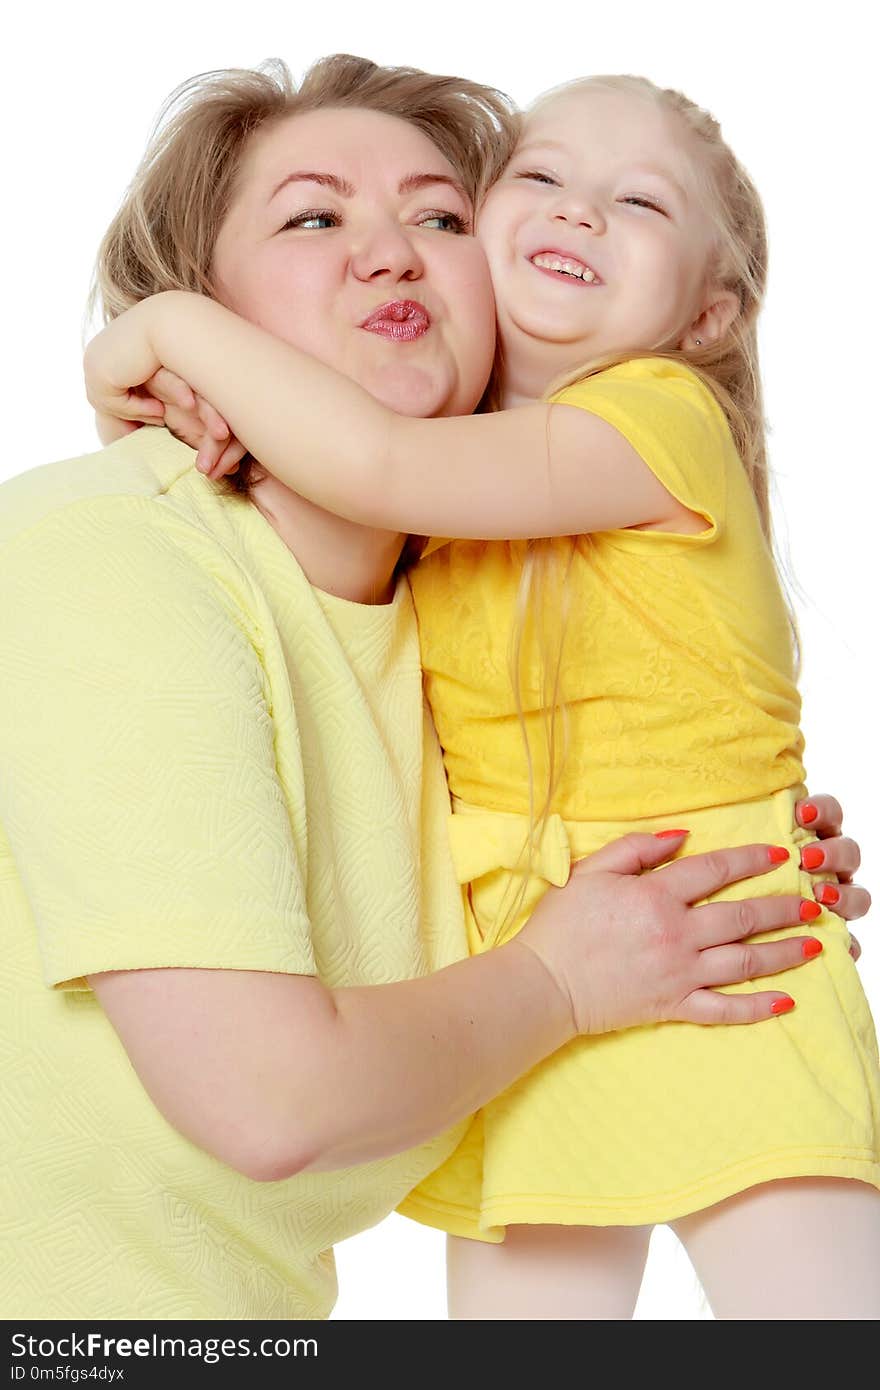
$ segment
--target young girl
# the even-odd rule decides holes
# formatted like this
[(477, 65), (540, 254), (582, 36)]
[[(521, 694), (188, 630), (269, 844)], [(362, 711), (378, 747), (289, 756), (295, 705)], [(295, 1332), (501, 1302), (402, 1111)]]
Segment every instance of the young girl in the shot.
[[(105, 329), (86, 354), (91, 398), (101, 412), (155, 420), (165, 407), (128, 389), (167, 367), (212, 403), (262, 466), (315, 503), (364, 524), (435, 537), (411, 572), (426, 680), (454, 800), (451, 833), (475, 953), (515, 934), (549, 885), (566, 883), (571, 862), (624, 832), (682, 825), (691, 851), (766, 839), (790, 847), (777, 872), (779, 892), (799, 892), (822, 851), (790, 828), (803, 777), (790, 626), (771, 558), (756, 327), (767, 263), (761, 202), (709, 116), (682, 97), (636, 78), (601, 78), (554, 90), (531, 110), (514, 160), (488, 195), (478, 221), (498, 300), (498, 412), (436, 421), (397, 417), (352, 383), (203, 297), (172, 293), (144, 301)], [(686, 1244), (718, 1317), (880, 1316), (880, 1069), (872, 1020), (852, 962), (835, 883), (825, 883), (812, 912), (821, 958), (799, 980), (798, 1009), (771, 1030), (658, 1025), (572, 1042), (482, 1111), (454, 1156), (406, 1201), (404, 1212), (451, 1233), (450, 1306), (457, 1317), (628, 1317), (635, 1303), (652, 1224), (670, 1222)], [(363, 317), (342, 331), (374, 333), (391, 369), (419, 378), (417, 345), (431, 333), (442, 352), (443, 303), (420, 300), (418, 257), (388, 246), (386, 274), (364, 285)], [(287, 236), (330, 236), (345, 214), (345, 191), (322, 171), (299, 177)], [(198, 460), (213, 479), (234, 468), (243, 450), (220, 423)], [(737, 1251), (767, 1247), (765, 1286), (745, 1285)], [(435, 230), (466, 231), (459, 212), (437, 209)]]

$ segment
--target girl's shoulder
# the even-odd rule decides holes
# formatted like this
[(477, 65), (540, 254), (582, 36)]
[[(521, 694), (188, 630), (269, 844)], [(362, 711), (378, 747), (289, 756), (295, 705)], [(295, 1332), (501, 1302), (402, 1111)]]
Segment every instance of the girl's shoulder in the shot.
[(700, 456), (710, 453), (725, 456), (730, 463), (739, 462), (727, 417), (713, 390), (698, 372), (682, 361), (659, 356), (634, 358), (605, 367), (558, 389), (549, 398), (551, 402), (576, 406), (601, 416), (620, 430), (644, 457), (643, 447), (652, 440), (665, 447), (673, 445), (686, 453), (693, 451)]
[(659, 403), (666, 399), (672, 408), (680, 402), (703, 407), (723, 417), (723, 413), (712, 390), (699, 373), (683, 361), (663, 356), (630, 358), (599, 369), (557, 389), (549, 398), (553, 402), (578, 404), (610, 392), (623, 397), (631, 395), (634, 400), (641, 398)]

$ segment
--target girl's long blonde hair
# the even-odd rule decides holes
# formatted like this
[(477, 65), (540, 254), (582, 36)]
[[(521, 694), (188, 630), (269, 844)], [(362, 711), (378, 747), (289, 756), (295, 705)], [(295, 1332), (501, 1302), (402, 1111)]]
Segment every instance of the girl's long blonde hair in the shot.
[[(511, 157), (519, 131), (519, 115), (512, 100), (497, 89), (462, 78), (432, 75), (410, 67), (383, 67), (356, 56), (336, 53), (313, 63), (297, 86), (285, 62), (272, 58), (254, 69), (230, 69), (199, 74), (180, 85), (165, 102), (140, 164), (99, 249), (88, 305), (90, 315), (99, 304), (105, 323), (151, 294), (175, 288), (213, 296), (212, 264), (216, 239), (236, 192), (242, 161), (252, 135), (286, 118), (324, 108), (357, 108), (393, 116), (414, 126), (427, 136), (454, 168), (474, 206)], [(253, 463), (247, 455), (237, 472), (224, 481), (230, 489), (248, 491)]]
[[(708, 271), (715, 286), (735, 292), (740, 303), (736, 318), (718, 341), (691, 351), (671, 347), (656, 351), (613, 354), (577, 366), (552, 383), (543, 398), (621, 362), (646, 357), (659, 357), (685, 364), (703, 381), (723, 410), (754, 493), (765, 537), (773, 552), (765, 423), (758, 353), (757, 320), (765, 293), (767, 274), (767, 234), (762, 202), (751, 180), (722, 137), (718, 121), (678, 91), (660, 88), (643, 77), (620, 75), (582, 79), (553, 89), (537, 100), (532, 111), (572, 91), (622, 92), (650, 102), (679, 118), (694, 140), (704, 197), (715, 226), (715, 254)], [(571, 537), (566, 548), (557, 541), (537, 540), (529, 542), (519, 586), (510, 649), (510, 668), (525, 750), (529, 787), (529, 830), (521, 861), (525, 865), (519, 895), (504, 910), (503, 920), (493, 928), (499, 935), (522, 905), (534, 857), (559, 785), (567, 742), (566, 711), (560, 700), (560, 681), (569, 604), (567, 580), (577, 545), (590, 546), (590, 537)], [(549, 613), (551, 603), (559, 619), (542, 626), (552, 628), (552, 638), (538, 641), (543, 711), (543, 740), (548, 776), (539, 804), (535, 789), (534, 762), (522, 699), (524, 652), (534, 652), (535, 644), (526, 642), (527, 629)], [(789, 610), (796, 660), (799, 649), (797, 628), (789, 600)], [(493, 404), (498, 405), (496, 372)]]

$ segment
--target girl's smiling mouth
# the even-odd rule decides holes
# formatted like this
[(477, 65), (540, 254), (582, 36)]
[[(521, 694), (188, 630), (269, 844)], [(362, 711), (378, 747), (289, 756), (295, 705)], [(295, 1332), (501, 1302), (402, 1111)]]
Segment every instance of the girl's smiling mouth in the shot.
[(552, 275), (557, 279), (564, 278), (586, 284), (595, 284), (602, 283), (594, 270), (581, 260), (566, 253), (551, 249), (538, 251), (528, 258), (531, 264), (536, 268)]

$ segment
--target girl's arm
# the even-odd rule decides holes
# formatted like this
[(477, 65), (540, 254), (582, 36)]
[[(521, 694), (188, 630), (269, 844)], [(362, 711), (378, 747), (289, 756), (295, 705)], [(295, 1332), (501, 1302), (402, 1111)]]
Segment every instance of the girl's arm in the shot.
[(111, 323), (87, 348), (85, 366), (89, 398), (97, 410), (124, 418), (157, 420), (162, 405), (146, 403), (133, 392), (162, 366), (181, 377), (222, 414), (237, 437), (269, 472), (315, 504), (360, 524), (407, 533), (481, 539), (545, 537), (677, 521), (691, 514), (667, 491), (624, 437), (604, 420), (577, 407), (541, 403), (487, 415), (422, 420), (397, 415), (348, 378), (238, 316), (207, 297), (172, 290), (145, 300)]

